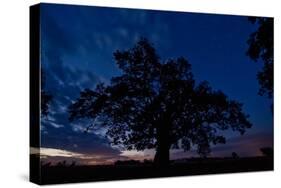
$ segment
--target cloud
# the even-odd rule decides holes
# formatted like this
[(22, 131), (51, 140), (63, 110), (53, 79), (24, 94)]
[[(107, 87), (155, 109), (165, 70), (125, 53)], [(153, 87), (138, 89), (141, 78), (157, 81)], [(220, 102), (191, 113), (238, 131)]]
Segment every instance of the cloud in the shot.
[(149, 149), (142, 151), (132, 150), (128, 151), (128, 150), (121, 151), (123, 152), (119, 155), (122, 156), (127, 157), (129, 159), (144, 161), (142, 160), (146, 159), (151, 160), (153, 159), (155, 154), (155, 150), (153, 149), (151, 149), (147, 150)]
[(72, 163), (74, 160), (77, 164), (84, 165), (91, 165), (106, 164), (110, 164), (114, 163), (117, 159), (120, 160), (127, 160), (128, 158), (129, 157), (119, 155), (103, 154), (94, 154), (82, 153), (74, 152), (63, 149), (51, 148), (47, 148), (41, 147), (40, 149), (36, 148), (30, 148), (31, 154), (35, 154), (40, 155), (40, 157), (43, 162), (44, 163), (42, 164), (51, 162), (54, 165), (59, 162), (65, 161), (68, 163)]
[(60, 149), (48, 148), (40, 148), (40, 154), (41, 156), (58, 157), (66, 157), (83, 158), (84, 156), (85, 155), (78, 153), (72, 152)]
[(44, 163), (42, 164), (51, 162), (54, 165), (59, 162), (66, 161), (66, 163), (72, 163), (74, 160), (77, 164), (84, 165), (95, 165), (108, 164), (112, 164), (118, 160), (138, 160), (143, 161), (144, 159), (148, 159), (152, 160), (154, 156), (154, 150), (136, 151), (123, 151), (123, 152), (119, 154), (115, 154), (105, 153), (104, 154), (98, 153), (100, 154), (91, 153), (75, 152), (63, 149), (51, 148), (46, 148), (42, 147), (39, 149), (35, 148), (31, 148), (31, 154), (35, 154), (40, 155), (40, 157), (43, 162)]
[(64, 125), (55, 123), (53, 122), (49, 122), (53, 127), (58, 128), (64, 127)]

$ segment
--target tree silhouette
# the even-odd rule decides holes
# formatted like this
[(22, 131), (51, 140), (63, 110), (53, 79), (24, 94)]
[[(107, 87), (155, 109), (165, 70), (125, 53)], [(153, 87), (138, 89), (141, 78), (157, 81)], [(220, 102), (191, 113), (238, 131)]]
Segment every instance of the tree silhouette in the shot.
[(196, 85), (191, 70), (191, 65), (182, 57), (161, 62), (152, 45), (145, 39), (141, 39), (132, 49), (121, 51), (117, 50), (114, 54), (115, 59), (118, 66), (123, 72), (122, 76), (112, 77), (110, 85), (98, 84), (94, 90), (87, 89), (81, 92), (80, 97), (72, 104), (68, 108), (70, 121), (83, 118), (93, 119), (93, 124), (89, 127), (106, 127), (106, 134), (113, 145), (117, 145), (128, 150), (141, 150), (155, 148), (156, 152), (154, 159), (155, 164), (166, 165), (169, 161), (169, 152), (170, 148), (181, 148), (187, 151), (194, 147), (196, 147), (199, 154), (204, 157), (210, 153), (210, 148), (211, 144), (225, 143), (225, 137), (217, 130), (225, 130), (230, 128), (243, 134), (246, 128), (251, 128), (251, 123), (246, 119), (249, 117), (242, 112), (242, 104), (228, 98), (223, 92), (213, 90), (206, 81)]
[(260, 150), (264, 156), (269, 157), (273, 157), (273, 148), (271, 147), (262, 147), (264, 148), (260, 148)]
[(232, 158), (234, 159), (238, 159), (239, 157), (239, 156), (236, 152), (232, 152)]
[(258, 26), (257, 31), (253, 32), (250, 36), (247, 42), (248, 42), (249, 48), (248, 46), (247, 54), (251, 59), (255, 61), (262, 60), (264, 64), (262, 70), (257, 74), (257, 78), (259, 82), (260, 86), (259, 93), (261, 95), (266, 95), (270, 98), (274, 97), (273, 96), (273, 18), (263, 18), (251, 17), (250, 16), (249, 21), (254, 24), (258, 24)]
[(41, 114), (44, 118), (45, 117), (48, 115), (49, 111), (49, 106), (52, 100), (53, 96), (46, 91), (45, 88), (45, 75), (43, 70), (41, 70)]

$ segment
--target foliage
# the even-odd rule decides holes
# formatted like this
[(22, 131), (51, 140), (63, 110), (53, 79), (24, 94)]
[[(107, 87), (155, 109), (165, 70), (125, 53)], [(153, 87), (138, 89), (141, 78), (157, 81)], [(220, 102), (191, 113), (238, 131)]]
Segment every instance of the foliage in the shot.
[(254, 24), (257, 24), (258, 26), (257, 30), (251, 34), (247, 42), (248, 42), (249, 48), (248, 46), (247, 54), (251, 59), (255, 61), (262, 60), (263, 64), (263, 67), (261, 71), (257, 73), (257, 78), (259, 82), (260, 86), (259, 94), (262, 95), (266, 95), (270, 98), (274, 97), (273, 96), (273, 18), (249, 17), (249, 21)]
[(45, 117), (49, 114), (49, 106), (53, 98), (53, 96), (46, 91), (45, 88), (45, 75), (43, 71), (41, 71), (41, 114), (44, 118)]

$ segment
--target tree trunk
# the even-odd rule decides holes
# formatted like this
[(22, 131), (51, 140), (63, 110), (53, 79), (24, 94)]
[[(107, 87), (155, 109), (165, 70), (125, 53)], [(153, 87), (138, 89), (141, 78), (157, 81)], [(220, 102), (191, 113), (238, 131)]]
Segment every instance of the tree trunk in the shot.
[(154, 159), (154, 163), (159, 166), (167, 166), (169, 163), (169, 151), (170, 147), (169, 134), (169, 128), (168, 124), (162, 124), (162, 127), (160, 124), (159, 127), (157, 129), (157, 142), (156, 153)]

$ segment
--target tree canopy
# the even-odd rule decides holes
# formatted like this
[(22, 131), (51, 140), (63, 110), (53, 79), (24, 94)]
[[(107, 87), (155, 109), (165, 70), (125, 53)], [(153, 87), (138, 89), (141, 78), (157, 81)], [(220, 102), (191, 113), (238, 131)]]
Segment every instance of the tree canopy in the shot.
[(53, 98), (53, 97), (50, 93), (46, 91), (45, 86), (45, 75), (43, 69), (41, 72), (41, 114), (44, 118), (45, 117), (49, 114), (49, 106)]
[(257, 73), (257, 78), (259, 82), (260, 87), (259, 92), (260, 95), (266, 95), (270, 98), (274, 97), (273, 96), (273, 18), (265, 18), (251, 17), (250, 16), (249, 21), (254, 24), (257, 24), (258, 26), (257, 30), (251, 34), (247, 42), (248, 42), (249, 48), (248, 46), (247, 54), (252, 60), (256, 61), (261, 60), (263, 63), (263, 67), (261, 71)]
[(141, 38), (134, 47), (128, 50), (121, 51), (117, 50), (114, 54), (115, 62), (122, 71), (121, 75), (112, 78), (110, 84), (106, 85), (102, 83), (98, 84), (94, 90), (86, 89), (80, 93), (80, 97), (72, 104), (68, 108), (70, 121), (85, 118), (92, 120), (93, 124), (90, 127), (103, 127), (107, 130), (106, 134), (113, 145), (117, 145), (129, 150), (141, 150), (155, 148), (156, 150), (155, 161), (165, 165), (169, 160), (169, 148), (181, 148), (187, 151), (193, 148), (197, 148), (198, 153), (202, 156), (207, 156), (211, 151), (211, 144), (225, 143), (225, 138), (222, 132), (228, 129), (239, 132), (243, 134), (247, 128), (251, 127), (248, 117), (243, 111), (242, 104), (234, 100), (229, 99), (222, 91), (212, 89), (210, 85), (206, 81), (196, 84), (191, 69), (191, 65), (185, 58), (181, 57), (175, 59), (161, 60), (153, 47), (147, 39)]

